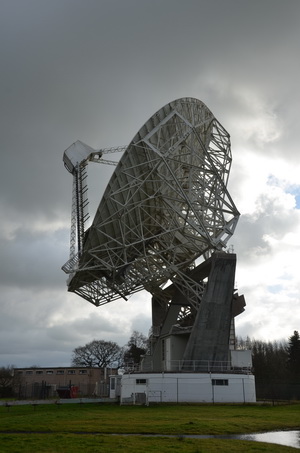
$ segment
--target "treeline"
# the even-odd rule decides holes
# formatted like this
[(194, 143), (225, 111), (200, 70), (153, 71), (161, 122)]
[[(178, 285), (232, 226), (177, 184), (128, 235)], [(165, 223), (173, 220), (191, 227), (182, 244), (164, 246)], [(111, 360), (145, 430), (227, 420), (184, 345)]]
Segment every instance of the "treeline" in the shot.
[(248, 338), (244, 339), (237, 337), (237, 349), (250, 349), (252, 352), (253, 372), (255, 376), (257, 399), (282, 399), (287, 400), (300, 399), (300, 339), (298, 331), (294, 331), (294, 333), (287, 341), (279, 342), (278, 341), (268, 342)]
[(106, 367), (121, 368), (126, 364), (130, 364), (135, 365), (140, 363), (141, 358), (146, 352), (148, 348), (148, 337), (137, 331), (133, 331), (126, 346), (120, 347), (116, 342), (101, 340), (94, 340), (83, 346), (80, 346), (74, 349), (71, 364), (72, 366), (93, 367)]

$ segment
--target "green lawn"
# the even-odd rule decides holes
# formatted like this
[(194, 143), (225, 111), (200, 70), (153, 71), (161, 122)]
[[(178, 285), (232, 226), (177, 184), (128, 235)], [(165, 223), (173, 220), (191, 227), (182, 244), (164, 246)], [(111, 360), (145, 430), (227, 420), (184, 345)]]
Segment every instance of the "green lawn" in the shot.
[[(122, 450), (134, 453), (158, 451), (162, 453), (167, 452), (238, 452), (242, 451), (257, 452), (281, 452), (296, 451), (292, 448), (248, 441), (213, 439), (193, 439), (183, 438), (183, 434), (235, 434), (259, 432), (280, 429), (300, 429), (300, 405), (184, 405), (126, 406), (95, 404), (81, 404), (25, 406), (0, 407), (0, 453), (30, 453), (34, 452), (49, 453), (74, 453), (81, 452), (88, 453), (105, 452), (113, 453)], [(142, 437), (137, 434), (148, 434), (171, 435), (176, 437)], [(126, 434), (136, 434), (135, 436), (126, 436)]]

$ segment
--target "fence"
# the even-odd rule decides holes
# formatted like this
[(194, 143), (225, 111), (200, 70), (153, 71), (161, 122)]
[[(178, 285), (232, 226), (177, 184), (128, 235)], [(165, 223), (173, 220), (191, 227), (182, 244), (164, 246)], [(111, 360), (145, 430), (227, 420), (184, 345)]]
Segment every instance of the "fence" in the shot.
[(256, 388), (256, 392), (257, 400), (262, 400), (266, 399), (271, 400), (300, 400), (300, 382), (288, 380), (273, 379), (269, 379), (255, 378)]
[[(81, 383), (77, 384), (71, 388), (67, 386), (66, 387), (62, 387), (56, 384), (50, 384), (45, 381), (40, 382), (20, 384), (14, 388), (13, 396), (19, 399), (39, 399), (60, 398), (59, 394), (61, 395), (65, 394), (65, 397), (95, 397), (95, 396), (104, 398), (109, 397), (109, 383), (93, 384), (85, 383)], [(66, 392), (62, 392), (63, 389)], [(70, 396), (67, 396), (69, 392)]]

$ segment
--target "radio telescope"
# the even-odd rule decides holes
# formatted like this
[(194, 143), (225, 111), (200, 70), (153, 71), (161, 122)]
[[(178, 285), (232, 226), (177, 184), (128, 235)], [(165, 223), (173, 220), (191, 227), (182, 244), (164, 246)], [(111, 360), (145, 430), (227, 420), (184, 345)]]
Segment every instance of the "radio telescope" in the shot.
[[(99, 306), (120, 298), (126, 298), (143, 289), (152, 294), (152, 314), (153, 318), (152, 337), (154, 345), (166, 335), (181, 333), (185, 338), (185, 346), (181, 355), (187, 361), (197, 358), (213, 360), (227, 360), (230, 329), (234, 316), (242, 311), (244, 304), (234, 291), (235, 254), (224, 252), (228, 242), (234, 232), (239, 217), (239, 213), (228, 191), (227, 186), (232, 160), (229, 135), (205, 104), (195, 98), (182, 98), (169, 103), (156, 112), (141, 128), (127, 147), (94, 150), (78, 140), (66, 150), (63, 157), (64, 164), (73, 177), (73, 190), (70, 258), (62, 268), (68, 275), (68, 290), (77, 294), (93, 304)], [(88, 199), (87, 194), (87, 165), (91, 162), (115, 164), (104, 159), (109, 153), (122, 152), (121, 157), (107, 186), (90, 227), (86, 228)], [(203, 319), (213, 318), (213, 327), (203, 326)], [(203, 352), (195, 349), (195, 343), (203, 343)], [(152, 358), (157, 354), (153, 345)], [(208, 340), (211, 346), (204, 348)]]

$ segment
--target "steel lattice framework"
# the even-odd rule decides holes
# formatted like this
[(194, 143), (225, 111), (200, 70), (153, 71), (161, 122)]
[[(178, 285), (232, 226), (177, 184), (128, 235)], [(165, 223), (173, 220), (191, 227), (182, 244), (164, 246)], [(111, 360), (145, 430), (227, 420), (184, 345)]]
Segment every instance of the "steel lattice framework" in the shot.
[[(68, 288), (97, 306), (121, 297), (125, 298), (144, 288), (155, 296), (162, 297), (164, 285), (170, 280), (178, 286), (187, 286), (187, 276), (199, 256), (208, 256), (213, 250), (222, 251), (235, 230), (239, 215), (227, 189), (227, 184), (232, 160), (229, 135), (206, 106), (199, 100), (192, 98), (182, 98), (165, 105), (146, 122), (127, 147), (96, 151), (80, 142), (74, 144), (64, 152), (64, 164), (74, 177), (70, 259), (62, 268), (69, 275)], [(88, 216), (86, 209), (88, 201), (85, 180), (86, 166), (89, 161), (113, 163), (103, 160), (103, 154), (115, 151), (124, 151), (106, 188), (90, 228), (85, 230), (85, 221)], [(189, 288), (191, 302), (199, 296), (199, 286), (193, 280)]]

